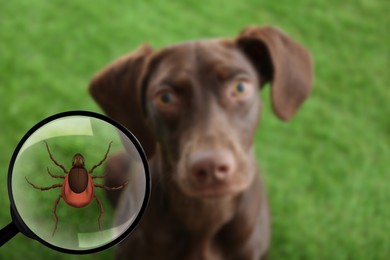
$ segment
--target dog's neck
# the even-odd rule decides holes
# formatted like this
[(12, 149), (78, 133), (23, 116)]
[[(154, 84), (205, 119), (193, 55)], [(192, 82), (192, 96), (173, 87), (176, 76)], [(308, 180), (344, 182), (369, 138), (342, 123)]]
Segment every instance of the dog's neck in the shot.
[[(150, 161), (153, 175), (153, 186), (159, 196), (163, 195), (164, 197), (154, 198), (159, 200), (162, 212), (174, 221), (176, 227), (183, 229), (183, 231), (191, 235), (195, 241), (203, 241), (212, 240), (221, 229), (225, 225), (233, 220), (238, 211), (237, 208), (242, 207), (248, 195), (245, 193), (252, 193), (252, 188), (245, 191), (234, 195), (214, 198), (197, 198), (186, 195), (172, 178), (173, 174), (174, 168), (164, 156), (160, 149), (157, 149), (154, 158)], [(254, 182), (259, 181), (255, 177)]]
[[(238, 254), (243, 249), (248, 248), (257, 238), (255, 237), (260, 228), (259, 223), (268, 224), (267, 219), (266, 200), (257, 168), (253, 167), (255, 177), (249, 187), (240, 193), (229, 197), (223, 197), (212, 199), (203, 199), (190, 197), (183, 192), (172, 178), (173, 169), (159, 151), (149, 160), (152, 176), (152, 190), (148, 208), (141, 223), (140, 233), (144, 241), (148, 241), (148, 245), (153, 245), (164, 249), (168, 248), (172, 249), (170, 253), (171, 259), (226, 259), (233, 252), (237, 255), (236, 259), (251, 259), (247, 256)], [(260, 217), (260, 208), (263, 212)]]

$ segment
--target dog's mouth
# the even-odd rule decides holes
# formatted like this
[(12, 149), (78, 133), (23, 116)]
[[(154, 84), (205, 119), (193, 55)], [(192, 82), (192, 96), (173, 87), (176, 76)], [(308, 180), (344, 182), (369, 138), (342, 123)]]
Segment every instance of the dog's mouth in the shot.
[(191, 197), (202, 198), (219, 198), (233, 196), (242, 191), (248, 188), (253, 178), (253, 171), (250, 165), (250, 155), (241, 146), (237, 145), (239, 142), (230, 137), (225, 136), (226, 140), (225, 145), (201, 146), (196, 142), (187, 142), (182, 151), (181, 157), (178, 164), (174, 175), (175, 181), (184, 194)]
[(183, 193), (191, 197), (203, 199), (211, 199), (224, 198), (234, 196), (248, 188), (252, 180), (251, 176), (247, 175), (240, 175), (240, 173), (235, 173), (229, 181), (212, 181), (209, 183), (201, 184), (192, 182), (190, 179), (183, 179), (179, 182), (179, 186)]
[(236, 193), (233, 188), (232, 189), (231, 185), (225, 184), (214, 184), (205, 187), (201, 187), (193, 188), (191, 194), (192, 192), (192, 196), (206, 199), (209, 198), (220, 198), (225, 197), (232, 196)]

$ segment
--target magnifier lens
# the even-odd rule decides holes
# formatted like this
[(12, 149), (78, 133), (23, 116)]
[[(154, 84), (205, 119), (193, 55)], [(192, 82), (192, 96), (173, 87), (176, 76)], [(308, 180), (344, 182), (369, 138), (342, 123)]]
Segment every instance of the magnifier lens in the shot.
[[(11, 190), (11, 200), (18, 216), (22, 221), (41, 241), (55, 248), (76, 251), (95, 249), (111, 243), (128, 231), (144, 206), (148, 185), (146, 169), (139, 151), (130, 136), (110, 123), (95, 117), (79, 115), (73, 115), (56, 119), (43, 125), (30, 135), (20, 147), (19, 151), (12, 165)], [(108, 187), (104, 185), (104, 175), (111, 172), (105, 173), (105, 166), (109, 157), (121, 151), (126, 151), (129, 155), (128, 169), (122, 169), (128, 171), (126, 181), (115, 187)], [(122, 190), (126, 195), (131, 197), (132, 204), (126, 212), (120, 212), (120, 222), (116, 221), (118, 214), (108, 201), (105, 194), (108, 189)]]

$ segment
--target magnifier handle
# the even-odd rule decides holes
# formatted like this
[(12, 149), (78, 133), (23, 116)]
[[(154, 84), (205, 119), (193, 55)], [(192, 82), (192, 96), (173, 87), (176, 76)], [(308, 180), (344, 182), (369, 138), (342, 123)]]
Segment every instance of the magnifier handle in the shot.
[(0, 247), (16, 235), (19, 231), (14, 222), (12, 222), (0, 230)]

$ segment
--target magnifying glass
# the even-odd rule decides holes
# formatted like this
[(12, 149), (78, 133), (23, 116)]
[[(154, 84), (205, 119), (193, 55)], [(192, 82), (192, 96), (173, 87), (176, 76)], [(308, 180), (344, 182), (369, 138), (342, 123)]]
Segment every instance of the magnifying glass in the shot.
[[(51, 248), (64, 253), (83, 254), (98, 252), (108, 248), (123, 240), (135, 227), (139, 221), (147, 205), (150, 193), (150, 174), (146, 157), (140, 144), (131, 132), (115, 121), (105, 116), (96, 113), (84, 111), (70, 111), (48, 117), (30, 129), (17, 145), (10, 162), (8, 174), (8, 189), (11, 205), (11, 212), (12, 222), (0, 231), (0, 247), (19, 232)], [(104, 179), (111, 172), (105, 172), (105, 165), (109, 157), (119, 152), (124, 152), (128, 154), (128, 166), (126, 180), (114, 187), (105, 186)], [(132, 204), (127, 208), (126, 212), (118, 212), (110, 204), (104, 193), (110, 190), (122, 190), (122, 196), (130, 196)], [(120, 213), (120, 222), (116, 219)]]

